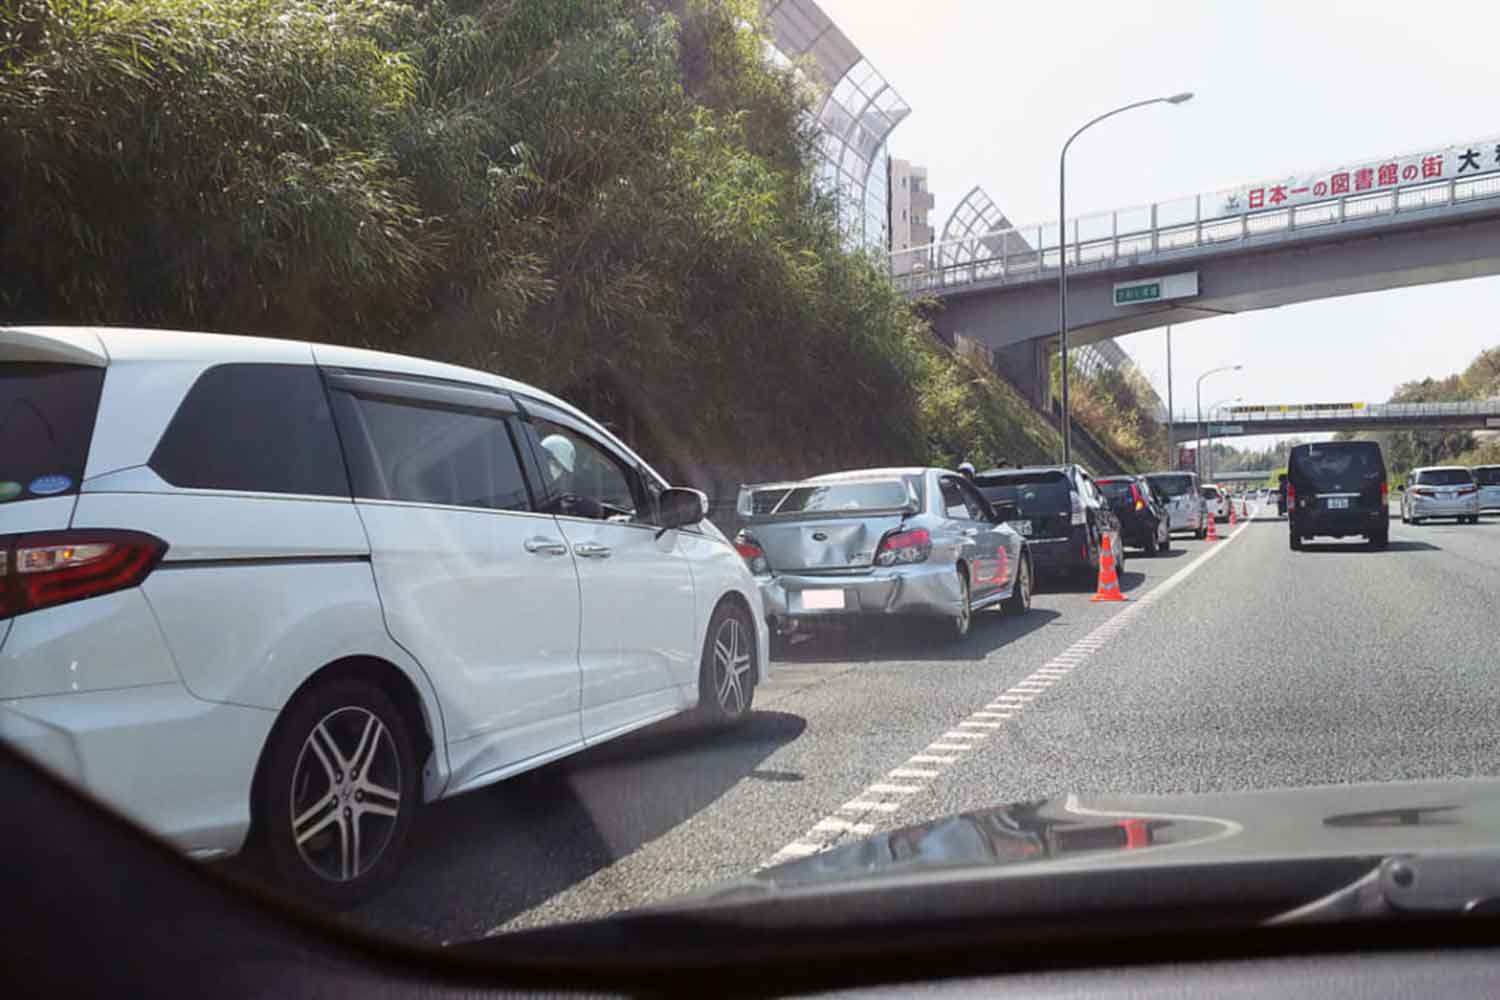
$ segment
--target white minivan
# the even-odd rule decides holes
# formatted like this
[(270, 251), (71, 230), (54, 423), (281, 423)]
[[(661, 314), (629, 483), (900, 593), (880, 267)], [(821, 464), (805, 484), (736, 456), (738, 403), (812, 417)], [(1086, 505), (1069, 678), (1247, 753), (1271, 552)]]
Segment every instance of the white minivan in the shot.
[(742, 721), (766, 672), (768, 636), (756, 583), (732, 545), (707, 519), (703, 493), (671, 487), (639, 457), (590, 417), (545, 392), (480, 371), (371, 351), (282, 340), (128, 329), (0, 327), (0, 737), (194, 857), (229, 856), (257, 837), (288, 883), (336, 905), (365, 897), (391, 877), (418, 804), (467, 792), (689, 709), (718, 724)]

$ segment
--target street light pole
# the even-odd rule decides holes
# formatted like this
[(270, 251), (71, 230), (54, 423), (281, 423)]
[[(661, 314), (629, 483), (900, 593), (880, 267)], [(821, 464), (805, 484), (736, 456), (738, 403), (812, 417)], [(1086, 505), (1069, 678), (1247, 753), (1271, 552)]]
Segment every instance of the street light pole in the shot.
[(1166, 331), (1167, 383), (1168, 394), (1167, 445), (1167, 470), (1176, 470), (1175, 447), (1173, 425), (1175, 417), (1173, 406), (1171, 339), (1171, 326), (1167, 325)]
[(1224, 404), (1232, 402), (1237, 403), (1243, 401), (1243, 397), (1235, 397), (1221, 400), (1211, 405), (1210, 410), (1210, 421), (1208, 425), (1207, 445), (1208, 455), (1207, 466), (1207, 481), (1212, 482), (1214, 478), (1214, 439), (1212, 419)]
[(1238, 364), (1212, 369), (1203, 373), (1198, 377), (1195, 390), (1197, 434), (1195, 441), (1195, 471), (1202, 483), (1204, 471), (1204, 464), (1202, 456), (1203, 433), (1204, 429), (1202, 416), (1201, 393), (1201, 388), (1203, 380), (1211, 375), (1227, 371), (1236, 371), (1241, 370), (1243, 366)]
[(1193, 98), (1192, 92), (1184, 92), (1167, 97), (1161, 97), (1135, 102), (1115, 109), (1098, 116), (1086, 123), (1074, 132), (1063, 145), (1059, 159), (1059, 274), (1058, 279), (1059, 325), (1061, 364), (1061, 396), (1063, 451), (1063, 464), (1071, 464), (1071, 418), (1069, 396), (1069, 345), (1066, 303), (1066, 272), (1067, 256), (1065, 184), (1067, 151), (1075, 139), (1090, 127), (1104, 120), (1129, 110), (1158, 103), (1181, 104)]

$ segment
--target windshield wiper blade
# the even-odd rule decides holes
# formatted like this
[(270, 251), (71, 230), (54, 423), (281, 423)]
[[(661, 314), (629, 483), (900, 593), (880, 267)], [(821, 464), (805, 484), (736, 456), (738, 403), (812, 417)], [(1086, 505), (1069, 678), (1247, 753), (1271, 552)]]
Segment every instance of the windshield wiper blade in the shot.
[(1493, 915), (1500, 912), (1500, 851), (1489, 850), (1432, 854), (1398, 854), (1383, 859), (1377, 867), (1348, 886), (1266, 921), (1270, 925), (1357, 920), (1413, 916)]

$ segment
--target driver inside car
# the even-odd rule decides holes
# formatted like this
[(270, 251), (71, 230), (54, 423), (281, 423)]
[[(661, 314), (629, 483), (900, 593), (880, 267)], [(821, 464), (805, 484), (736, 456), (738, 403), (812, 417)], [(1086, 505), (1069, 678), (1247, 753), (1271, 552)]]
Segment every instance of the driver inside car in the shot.
[(561, 434), (554, 433), (542, 439), (541, 444), (546, 454), (546, 468), (549, 481), (548, 499), (541, 505), (544, 510), (557, 515), (599, 519), (606, 518), (606, 511), (603, 505), (593, 498), (577, 492), (576, 479), (577, 449), (573, 442)]

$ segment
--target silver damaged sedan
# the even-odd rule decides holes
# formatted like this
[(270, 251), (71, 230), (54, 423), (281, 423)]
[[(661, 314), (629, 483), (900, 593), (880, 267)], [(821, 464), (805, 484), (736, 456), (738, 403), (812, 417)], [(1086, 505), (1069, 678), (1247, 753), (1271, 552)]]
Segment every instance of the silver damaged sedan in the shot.
[(1029, 610), (1033, 576), (1030, 556), (1022, 536), (1003, 522), (976, 488), (959, 474), (938, 468), (887, 468), (832, 473), (801, 481), (742, 486), (736, 510), (744, 525), (735, 542), (760, 586), (766, 615), (775, 630), (784, 635), (816, 621), (840, 616), (903, 615), (928, 618), (954, 640), (968, 635), (974, 612), (996, 605), (1015, 615)]

